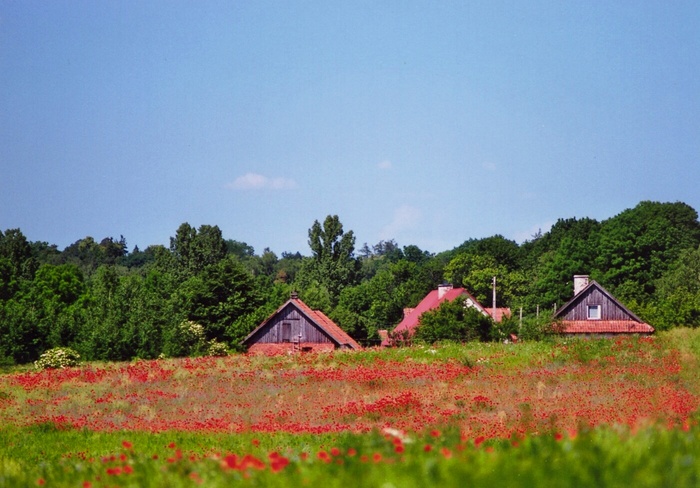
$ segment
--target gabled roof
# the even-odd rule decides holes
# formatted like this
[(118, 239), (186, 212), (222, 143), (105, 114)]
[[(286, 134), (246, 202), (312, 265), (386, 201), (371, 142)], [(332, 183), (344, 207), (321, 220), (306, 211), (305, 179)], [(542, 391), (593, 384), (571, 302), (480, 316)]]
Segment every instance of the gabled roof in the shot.
[(393, 333), (408, 333), (412, 334), (414, 329), (418, 326), (420, 317), (424, 312), (438, 308), (440, 304), (446, 301), (453, 301), (460, 297), (465, 297), (465, 299), (470, 299), (476, 309), (485, 314), (489, 314), (470, 293), (463, 288), (453, 288), (444, 292), (441, 298), (439, 294), (440, 290), (432, 290), (411, 312), (404, 316), (403, 320), (394, 328)]
[(260, 330), (266, 326), (270, 321), (280, 313), (290, 304), (294, 307), (318, 328), (326, 333), (337, 346), (345, 346), (354, 349), (361, 349), (363, 348), (344, 331), (321, 311), (317, 310), (313, 310), (301, 300), (295, 297), (286, 302), (265, 320), (241, 342), (245, 344)]
[(561, 327), (557, 330), (562, 333), (587, 333), (594, 334), (617, 333), (654, 333), (654, 328), (645, 322), (620, 302), (600, 284), (593, 280), (577, 294), (555, 312), (554, 318), (557, 319), (565, 316), (567, 312), (588, 294), (594, 288), (596, 289), (628, 315), (629, 320), (562, 320)]

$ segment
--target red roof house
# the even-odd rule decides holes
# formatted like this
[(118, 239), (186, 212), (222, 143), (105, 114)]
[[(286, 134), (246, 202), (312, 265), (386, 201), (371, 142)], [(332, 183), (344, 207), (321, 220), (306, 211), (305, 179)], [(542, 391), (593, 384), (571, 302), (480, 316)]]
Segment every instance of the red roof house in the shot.
[(654, 328), (643, 321), (616, 299), (596, 281), (589, 281), (589, 277), (584, 275), (576, 275), (574, 279), (574, 297), (556, 311), (554, 317), (556, 321), (555, 328), (560, 333), (570, 335), (584, 335), (607, 336), (622, 334), (642, 334), (646, 335), (654, 333)]
[(311, 309), (293, 293), (291, 298), (247, 336), (242, 342), (251, 353), (275, 354), (296, 352), (329, 351), (336, 349), (361, 349), (361, 346), (321, 311)]
[[(490, 316), (499, 322), (505, 316), (510, 316), (510, 309), (496, 308), (496, 315), (492, 314), (492, 309), (485, 309), (465, 288), (455, 288), (451, 285), (445, 284), (439, 286), (437, 290), (433, 290), (413, 309), (404, 309), (404, 319), (396, 326), (392, 332), (393, 337), (411, 336), (418, 325), (421, 315), (426, 312), (438, 308), (440, 304), (446, 301), (453, 301), (457, 299), (463, 300), (465, 307), (472, 307), (476, 309), (486, 316)], [(389, 343), (384, 337), (381, 345), (388, 345)]]

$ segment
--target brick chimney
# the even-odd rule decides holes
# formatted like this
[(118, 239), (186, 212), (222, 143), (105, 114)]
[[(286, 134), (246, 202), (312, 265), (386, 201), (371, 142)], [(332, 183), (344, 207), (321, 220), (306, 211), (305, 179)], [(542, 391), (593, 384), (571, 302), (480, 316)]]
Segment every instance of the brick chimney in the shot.
[(380, 345), (383, 347), (390, 345), (391, 341), (390, 342), (389, 334), (388, 330), (378, 330), (377, 332), (381, 340)]
[(438, 286), (438, 299), (439, 299), (443, 298), (445, 294), (449, 291), (453, 289), (453, 285), (451, 284), (444, 283)]
[(578, 295), (589, 283), (589, 275), (574, 275), (573, 279), (574, 285), (574, 296)]

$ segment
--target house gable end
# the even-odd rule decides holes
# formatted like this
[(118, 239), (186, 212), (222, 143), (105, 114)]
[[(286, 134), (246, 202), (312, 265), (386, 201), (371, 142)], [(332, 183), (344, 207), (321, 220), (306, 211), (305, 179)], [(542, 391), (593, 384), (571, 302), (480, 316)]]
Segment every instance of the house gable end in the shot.
[(242, 341), (243, 345), (249, 346), (253, 344), (309, 343), (316, 344), (328, 344), (332, 347), (349, 347), (353, 349), (360, 349), (361, 347), (327, 317), (320, 312), (312, 310), (298, 299), (290, 299), (264, 321)]
[(555, 313), (555, 318), (565, 320), (589, 320), (588, 311), (588, 307), (600, 306), (600, 314), (597, 320), (634, 321), (641, 323), (643, 321), (611, 295), (611, 294), (595, 281), (593, 281)]
[(319, 326), (313, 318), (308, 316), (294, 301), (289, 300), (242, 341), (245, 346), (255, 343), (277, 343), (294, 342), (335, 343), (331, 336)]
[(596, 282), (591, 282), (555, 313), (554, 318), (559, 322), (557, 326), (560, 333), (582, 335), (598, 335), (635, 334), (650, 334), (654, 332), (654, 328), (643, 321), (616, 299), (606, 290)]

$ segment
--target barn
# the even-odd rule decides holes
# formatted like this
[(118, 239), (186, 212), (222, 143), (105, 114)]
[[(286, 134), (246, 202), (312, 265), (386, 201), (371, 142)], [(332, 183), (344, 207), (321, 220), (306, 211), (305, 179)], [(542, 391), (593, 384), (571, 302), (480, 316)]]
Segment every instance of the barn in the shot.
[(621, 303), (599, 284), (595, 281), (589, 279), (588, 275), (575, 275), (574, 280), (574, 296), (565, 304), (555, 312), (555, 330), (565, 335), (586, 336), (614, 336), (624, 334), (648, 335), (654, 333), (654, 328), (642, 320)]
[(321, 311), (311, 309), (300, 299), (296, 293), (292, 293), (291, 298), (247, 336), (241, 343), (252, 353), (273, 354), (303, 352), (329, 351), (340, 349), (358, 350), (362, 347)]

